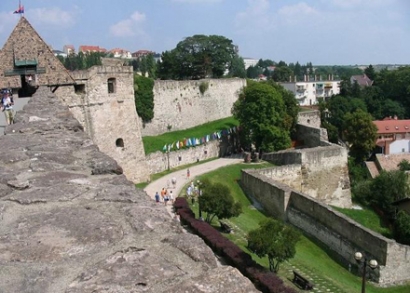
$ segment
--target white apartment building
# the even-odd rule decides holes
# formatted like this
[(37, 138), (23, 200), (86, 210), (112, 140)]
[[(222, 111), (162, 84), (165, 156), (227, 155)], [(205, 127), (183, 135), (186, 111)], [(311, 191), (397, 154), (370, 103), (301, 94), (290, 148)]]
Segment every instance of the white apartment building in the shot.
[(255, 66), (257, 64), (259, 60), (257, 59), (243, 57), (245, 68), (246, 69), (247, 69), (251, 66)]
[[(286, 89), (294, 93), (295, 97), (298, 102), (300, 106), (308, 106), (317, 104), (321, 100), (325, 100), (331, 96), (336, 95), (340, 93), (340, 80), (333, 80), (333, 76), (329, 75), (327, 80), (323, 80), (318, 75), (313, 78), (309, 78), (308, 76), (304, 76), (304, 81), (298, 81), (294, 80), (290, 82), (283, 82), (279, 83)], [(289, 79), (292, 80), (292, 78)]]

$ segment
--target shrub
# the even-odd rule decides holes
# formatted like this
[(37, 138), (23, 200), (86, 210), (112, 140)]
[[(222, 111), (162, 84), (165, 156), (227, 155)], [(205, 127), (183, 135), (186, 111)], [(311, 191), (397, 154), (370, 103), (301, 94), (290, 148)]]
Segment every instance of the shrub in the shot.
[(202, 95), (206, 92), (209, 86), (209, 83), (204, 81), (200, 83), (199, 88), (200, 91)]

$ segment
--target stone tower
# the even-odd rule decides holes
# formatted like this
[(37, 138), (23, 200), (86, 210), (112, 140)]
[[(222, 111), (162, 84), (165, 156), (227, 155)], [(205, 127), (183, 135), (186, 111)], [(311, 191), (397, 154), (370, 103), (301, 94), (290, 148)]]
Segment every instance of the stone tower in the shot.
[(0, 53), (0, 87), (12, 88), (14, 92), (32, 93), (40, 86), (46, 86), (66, 104), (75, 117), (79, 121), (101, 151), (115, 159), (122, 168), (127, 178), (134, 183), (149, 180), (149, 175), (141, 135), (141, 124), (137, 115), (134, 98), (133, 77), (132, 67), (115, 64), (108, 66), (97, 66), (85, 71), (69, 72), (58, 59), (25, 17), (21, 17), (17, 25), (6, 42)]

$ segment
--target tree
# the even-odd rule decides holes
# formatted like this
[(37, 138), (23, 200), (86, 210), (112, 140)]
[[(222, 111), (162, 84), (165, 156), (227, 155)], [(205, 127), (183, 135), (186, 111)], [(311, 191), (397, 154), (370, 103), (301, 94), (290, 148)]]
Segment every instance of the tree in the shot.
[(267, 256), (269, 261), (269, 269), (273, 272), (278, 272), (280, 264), (285, 261), (294, 257), (296, 250), (296, 244), (300, 238), (300, 234), (293, 228), (273, 219), (268, 219), (262, 222), (261, 221), (259, 228), (253, 230), (248, 233), (248, 248), (259, 257)]
[(350, 152), (353, 157), (358, 161), (363, 161), (361, 160), (366, 159), (370, 152), (374, 149), (377, 136), (377, 128), (373, 122), (371, 115), (364, 111), (359, 109), (352, 113), (347, 113), (344, 117), (344, 121), (343, 128), (344, 138), (351, 144), (350, 148)]
[(285, 82), (289, 81), (290, 77), (293, 76), (293, 72), (289, 67), (285, 66), (277, 66), (274, 71), (272, 77), (274, 81), (279, 82)]
[(246, 74), (247, 78), (254, 79), (258, 78), (259, 74), (262, 74), (263, 72), (262, 68), (261, 68), (257, 66), (249, 66), (247, 70), (246, 69)]
[(376, 73), (373, 66), (371, 64), (366, 68), (365, 68), (364, 72), (369, 79), (373, 81), (374, 81), (376, 77)]
[(285, 104), (280, 92), (271, 84), (264, 82), (259, 82), (249, 81), (247, 87), (245, 87), (233, 107), (232, 112), (235, 118), (240, 121), (241, 129), (241, 135), (242, 145), (249, 146), (253, 143), (257, 150), (260, 149), (267, 152), (277, 151), (289, 147), (291, 142), (290, 137), (290, 129), (286, 127), (285, 118), (287, 114)]
[(246, 77), (246, 73), (244, 61), (242, 57), (237, 56), (233, 58), (229, 72), (228, 76), (231, 77), (235, 77), (244, 78)]
[(409, 171), (410, 169), (410, 162), (405, 159), (403, 159), (398, 165), (400, 171)]
[(154, 93), (153, 95), (154, 80), (135, 74), (134, 75), (134, 92), (136, 108), (138, 114), (142, 119), (144, 123), (151, 121), (154, 116)]
[(222, 36), (214, 35), (207, 36), (205, 35), (195, 35), (185, 39), (177, 44), (176, 48), (169, 52), (163, 53), (163, 57), (159, 69), (158, 76), (163, 79), (171, 77), (177, 79), (198, 79), (210, 77), (213, 78), (221, 78), (231, 66), (234, 59), (237, 55), (235, 48), (231, 40)]
[(399, 242), (408, 245), (410, 245), (410, 215), (408, 214), (404, 211), (399, 211), (397, 215), (397, 217), (394, 224), (394, 229), (395, 239)]
[(373, 179), (370, 188), (370, 193), (371, 197), (369, 201), (372, 204), (382, 209), (387, 216), (393, 217), (395, 208), (392, 203), (405, 197), (409, 194), (408, 177), (406, 173), (400, 170), (390, 171), (391, 172), (383, 171), (380, 174), (380, 175)]
[(242, 208), (239, 202), (235, 202), (230, 190), (227, 186), (220, 183), (214, 183), (204, 182), (201, 186), (201, 194), (198, 198), (199, 204), (202, 211), (207, 213), (205, 221), (211, 223), (215, 216), (219, 219), (225, 219), (238, 216), (242, 213)]

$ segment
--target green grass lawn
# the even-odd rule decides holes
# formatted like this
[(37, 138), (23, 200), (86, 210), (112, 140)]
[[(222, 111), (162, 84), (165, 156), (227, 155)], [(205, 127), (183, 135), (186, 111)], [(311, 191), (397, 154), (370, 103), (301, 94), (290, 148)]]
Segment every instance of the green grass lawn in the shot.
[[(292, 265), (305, 272), (311, 273), (319, 276), (332, 290), (332, 292), (360, 292), (361, 288), (361, 278), (349, 273), (347, 269), (343, 267), (336, 262), (318, 245), (303, 235), (297, 246), (297, 252), (295, 257), (288, 262), (282, 264), (279, 275), (288, 286), (295, 288), (290, 280), (292, 276)], [(246, 168), (260, 168), (270, 166), (267, 164), (238, 164), (225, 167), (198, 177), (201, 179), (208, 178), (213, 182), (219, 182), (228, 185), (235, 199), (241, 203), (243, 207), (243, 212), (239, 217), (230, 219), (226, 221), (234, 227), (234, 233), (225, 235), (253, 257), (258, 262), (268, 268), (268, 263), (267, 259), (261, 259), (246, 249), (246, 236), (249, 231), (258, 227), (258, 223), (266, 217), (263, 213), (255, 208), (239, 186), (240, 174), (241, 169)], [(378, 288), (368, 283), (366, 289), (368, 293), (406, 293), (410, 292), (410, 285), (397, 287), (383, 288)], [(196, 214), (198, 213), (197, 204), (192, 208)], [(213, 225), (220, 227), (216, 220)]]
[(363, 210), (353, 209), (348, 209), (336, 207), (331, 207), (349, 217), (363, 226), (384, 236), (392, 239), (392, 233), (390, 229), (384, 225), (381, 218), (373, 210), (366, 208), (361, 209)]
[(158, 136), (146, 136), (142, 138), (146, 155), (158, 151), (162, 151), (164, 145), (172, 143), (185, 138), (193, 138), (191, 137), (200, 138), (209, 135), (217, 131), (228, 129), (234, 126), (238, 126), (239, 122), (231, 116), (227, 118), (218, 120), (211, 122), (192, 128), (184, 130), (168, 132)]

